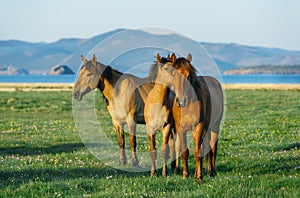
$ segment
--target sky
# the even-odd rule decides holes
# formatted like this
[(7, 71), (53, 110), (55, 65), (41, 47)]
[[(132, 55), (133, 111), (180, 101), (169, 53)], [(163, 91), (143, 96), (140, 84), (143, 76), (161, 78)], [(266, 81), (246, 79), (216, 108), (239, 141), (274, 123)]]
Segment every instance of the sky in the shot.
[(0, 40), (9, 40), (13, 39), (31, 42), (53, 42), (63, 38), (89, 38), (119, 28), (132, 28), (157, 27), (170, 29), (183, 34), (197, 41), (210, 42), (235, 43), (254, 46), (273, 47), (294, 50), (300, 50), (300, 0), (0, 0), (1, 5), (0, 10), (1, 15), (0, 20)]

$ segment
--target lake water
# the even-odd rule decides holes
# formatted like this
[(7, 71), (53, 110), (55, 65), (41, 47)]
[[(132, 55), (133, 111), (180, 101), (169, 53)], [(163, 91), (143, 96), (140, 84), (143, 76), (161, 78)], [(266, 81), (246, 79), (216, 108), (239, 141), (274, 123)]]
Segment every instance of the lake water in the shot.
[(300, 84), (300, 75), (268, 75), (261, 74), (257, 75), (224, 75), (223, 78), (223, 82), (226, 84)]
[[(300, 84), (300, 75), (265, 75), (259, 74), (261, 75), (226, 75), (222, 76), (222, 79), (223, 83), (228, 84)], [(3, 75), (1, 76), (0, 77), (0, 83), (74, 83), (76, 79), (76, 75), (59, 75), (55, 76), (47, 75), (9, 75), (7, 76)]]

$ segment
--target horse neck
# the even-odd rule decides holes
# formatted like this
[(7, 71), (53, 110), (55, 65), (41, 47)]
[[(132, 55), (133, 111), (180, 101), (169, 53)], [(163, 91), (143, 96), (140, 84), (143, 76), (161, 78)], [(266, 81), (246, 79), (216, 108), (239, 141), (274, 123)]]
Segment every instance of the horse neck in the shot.
[(102, 91), (99, 86), (98, 86), (105, 98), (109, 101), (113, 100), (112, 99), (112, 95), (113, 91), (115, 85), (121, 77), (123, 75), (119, 73), (114, 71), (115, 70), (111, 69), (111, 79), (109, 79), (104, 75), (102, 76), (102, 80), (99, 80), (99, 83), (102, 83), (104, 85)]
[[(201, 89), (200, 85), (197, 79), (196, 79), (192, 81), (190, 79), (189, 81), (191, 86), (192, 87), (188, 89), (192, 89), (192, 91), (190, 94), (189, 92), (186, 96), (188, 100), (187, 102), (191, 102), (200, 101), (202, 92)], [(190, 92), (190, 90), (188, 91)]]
[(106, 79), (103, 80), (104, 88), (105, 89), (101, 90), (101, 91), (105, 98), (109, 101), (111, 101), (112, 97), (113, 86), (109, 83), (110, 82)]
[(112, 69), (112, 74), (111, 72), (112, 77), (111, 81), (109, 82), (114, 88), (115, 86), (118, 81), (124, 74), (122, 74), (113, 70)]

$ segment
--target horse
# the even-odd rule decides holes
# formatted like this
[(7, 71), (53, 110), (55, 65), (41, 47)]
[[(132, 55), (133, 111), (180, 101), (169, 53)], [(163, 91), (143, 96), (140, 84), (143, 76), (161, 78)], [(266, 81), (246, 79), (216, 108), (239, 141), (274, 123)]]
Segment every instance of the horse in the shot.
[(209, 152), (206, 156), (208, 161), (208, 168), (210, 172), (210, 177), (214, 177), (217, 175), (216, 168), (216, 161), (218, 141), (218, 136), (220, 132), (220, 127), (224, 111), (224, 99), (222, 86), (219, 81), (215, 78), (210, 76), (197, 76), (197, 80), (201, 83), (200, 84), (202, 91), (202, 99), (204, 107), (203, 109), (204, 119), (204, 129), (206, 130), (207, 134), (203, 141), (207, 145)]
[(156, 64), (153, 66), (156, 67), (157, 73), (154, 83), (153, 89), (149, 92), (145, 102), (144, 114), (146, 123), (146, 129), (147, 133), (150, 143), (150, 154), (152, 162), (151, 171), (151, 176), (154, 176), (156, 173), (155, 161), (157, 156), (156, 147), (155, 136), (157, 131), (161, 131), (163, 136), (162, 151), (162, 176), (167, 178), (167, 163), (169, 150), (168, 141), (170, 138), (172, 139), (170, 132), (173, 127), (174, 129), (174, 122), (172, 116), (172, 105), (173, 99), (169, 100), (168, 96), (169, 94), (168, 86), (172, 85), (173, 77), (172, 71), (176, 70), (172, 66), (176, 59), (175, 54), (172, 54), (171, 58), (163, 59), (158, 53), (156, 56)]
[(120, 152), (120, 164), (124, 166), (127, 162), (125, 152), (124, 125), (128, 123), (128, 129), (130, 137), (129, 141), (132, 155), (132, 166), (138, 166), (139, 162), (136, 153), (136, 124), (145, 124), (144, 115), (144, 102), (149, 92), (153, 88), (153, 84), (148, 82), (148, 78), (139, 78), (130, 74), (124, 74), (116, 70), (111, 67), (98, 62), (96, 57), (94, 54), (92, 60), (86, 60), (81, 54), (81, 57), (83, 64), (80, 70), (79, 76), (74, 86), (72, 94), (75, 100), (80, 101), (84, 95), (97, 88), (102, 92), (107, 104), (107, 109), (111, 116), (114, 129), (117, 133)]
[[(196, 162), (195, 177), (200, 184), (203, 180), (202, 167), (202, 162), (203, 158), (200, 154), (200, 150), (202, 149), (203, 140), (207, 132), (210, 150), (208, 154), (209, 160), (208, 160), (210, 172), (210, 176), (212, 177), (216, 176), (216, 172), (215, 163), (217, 151), (217, 140), (223, 113), (223, 93), (221, 85), (215, 78), (207, 76), (196, 76), (196, 69), (191, 64), (192, 57), (190, 53), (186, 58), (179, 58), (174, 62), (173, 67), (179, 72), (175, 72), (174, 87), (176, 96), (172, 110), (175, 123), (176, 132), (180, 142), (180, 149), (182, 154), (183, 166), (183, 178), (185, 179), (189, 177), (188, 166), (189, 149), (187, 147), (187, 140), (186, 133), (191, 130), (195, 143), (194, 154), (194, 158)], [(176, 169), (179, 169), (178, 164), (176, 162)], [(177, 156), (179, 152), (177, 147)]]

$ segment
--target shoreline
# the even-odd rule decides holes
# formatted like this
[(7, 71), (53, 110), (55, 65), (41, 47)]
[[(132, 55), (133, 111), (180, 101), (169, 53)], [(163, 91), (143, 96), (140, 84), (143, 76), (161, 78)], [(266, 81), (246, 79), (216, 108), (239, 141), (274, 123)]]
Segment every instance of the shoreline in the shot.
[(300, 90), (300, 84), (224, 84), (223, 87), (226, 90), (239, 90), (237, 89), (244, 90), (263, 90), (261, 89), (268, 90)]
[(74, 83), (0, 83), (0, 91), (68, 91), (73, 89)]
[[(74, 83), (0, 83), (0, 91), (69, 91), (73, 89)], [(259, 90), (263, 89), (270, 90), (300, 90), (300, 84), (223, 84), (223, 88), (226, 90)]]

